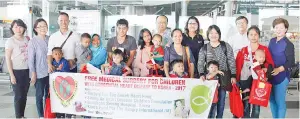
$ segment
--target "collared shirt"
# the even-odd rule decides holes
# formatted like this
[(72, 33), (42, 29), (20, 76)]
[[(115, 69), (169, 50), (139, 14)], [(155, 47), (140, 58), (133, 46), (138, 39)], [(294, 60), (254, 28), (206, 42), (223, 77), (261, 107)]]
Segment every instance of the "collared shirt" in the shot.
[[(48, 71), (47, 58), (48, 46), (49, 36), (46, 36), (45, 39), (40, 38), (42, 37), (36, 36), (29, 41), (28, 48), (28, 64), (30, 72), (36, 72), (38, 80), (39, 79), (43, 78), (47, 76), (48, 76)], [(31, 76), (31, 73), (30, 74)]]
[[(270, 41), (269, 45), (269, 49), (271, 53), (275, 66), (275, 68), (277, 68), (286, 64), (287, 60), (286, 52), (285, 52), (288, 45), (286, 41), (284, 40), (289, 40), (285, 37), (284, 37), (278, 41), (277, 40), (276, 38), (272, 38)], [(289, 69), (285, 69), (287, 70), (281, 72), (275, 76), (274, 77), (271, 81), (272, 84), (278, 84), (282, 82), (287, 76), (288, 78), (287, 71)]]
[[(196, 35), (192, 38), (186, 34), (183, 34), (183, 36), (182, 45), (187, 46), (189, 46), (195, 59), (196, 60), (194, 61), (198, 61), (198, 56), (200, 55), (198, 55), (200, 50), (203, 46), (204, 44), (204, 40), (202, 36), (203, 35), (198, 34)], [(197, 62), (196, 62), (195, 66), (196, 66), (197, 69)]]
[(63, 34), (59, 31), (56, 32), (50, 36), (48, 46), (48, 54), (46, 55), (52, 55), (52, 49), (55, 47), (60, 47), (66, 39), (68, 40), (66, 42), (62, 49), (63, 53), (65, 59), (69, 60), (71, 59), (75, 59), (75, 48), (78, 43), (79, 45), (80, 37), (77, 33), (73, 32), (74, 33), (67, 39), (67, 38), (68, 36), (71, 31), (69, 31), (65, 34)]
[[(173, 42), (173, 40), (171, 36), (171, 31), (167, 29), (166, 29), (163, 34), (162, 37), (163, 37), (162, 42), (163, 40), (162, 45), (163, 47), (167, 45), (169, 45), (170, 46)], [(159, 34), (157, 30), (156, 30), (152, 33), (155, 33), (152, 35), (156, 34)]]
[(228, 44), (232, 47), (234, 55), (234, 57), (236, 57), (238, 52), (244, 47), (248, 46), (250, 43), (247, 37), (247, 33), (243, 34), (238, 33), (234, 35), (228, 39)]
[[(54, 60), (53, 59), (52, 64), (55, 68), (55, 72), (70, 72), (70, 69), (68, 61), (64, 58), (61, 59), (61, 60), (57, 62), (58, 61)], [(62, 65), (62, 69), (61, 70), (57, 70), (57, 68), (61, 65)]]

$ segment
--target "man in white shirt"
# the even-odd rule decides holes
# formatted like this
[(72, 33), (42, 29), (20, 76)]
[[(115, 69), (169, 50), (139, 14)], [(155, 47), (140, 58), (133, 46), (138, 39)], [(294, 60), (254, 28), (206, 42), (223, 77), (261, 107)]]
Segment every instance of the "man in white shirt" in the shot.
[(238, 52), (244, 47), (248, 46), (249, 42), (250, 43), (247, 37), (248, 20), (245, 16), (238, 16), (240, 17), (236, 18), (236, 24), (238, 31), (238, 33), (234, 35), (229, 38), (228, 42), (232, 48), (234, 53), (235, 58), (236, 57)]
[(67, 39), (67, 41), (65, 43), (62, 48), (63, 53), (63, 57), (69, 61), (69, 64), (71, 72), (77, 72), (75, 60), (75, 48), (77, 44), (78, 44), (80, 40), (80, 36), (76, 33), (73, 32), (68, 39), (66, 38), (68, 37), (71, 32), (68, 28), (69, 23), (69, 21), (70, 23), (68, 14), (64, 12), (60, 12), (58, 19), (58, 23), (60, 28), (59, 31), (56, 32), (50, 36), (48, 46), (48, 54), (47, 52), (48, 58), (48, 70), (49, 72), (53, 72), (55, 68), (52, 64), (52, 59), (53, 61), (52, 54), (52, 49), (55, 47), (61, 47), (64, 42)]

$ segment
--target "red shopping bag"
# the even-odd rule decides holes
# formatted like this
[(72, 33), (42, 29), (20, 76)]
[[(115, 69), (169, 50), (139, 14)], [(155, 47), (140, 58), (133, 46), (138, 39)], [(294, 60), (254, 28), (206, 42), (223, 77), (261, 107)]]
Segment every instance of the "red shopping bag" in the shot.
[(231, 113), (237, 117), (240, 118), (244, 116), (244, 108), (241, 97), (239, 89), (234, 83), (233, 85), (232, 90), (229, 94), (229, 100)]
[(268, 102), (270, 97), (272, 85), (269, 83), (265, 81), (257, 80), (253, 80), (250, 94), (249, 103), (258, 105), (266, 107), (268, 106)]
[(48, 97), (46, 99), (44, 113), (44, 118), (56, 118), (56, 114), (54, 113), (52, 113), (51, 108), (50, 97), (50, 93), (49, 91)]
[(89, 73), (87, 69), (87, 65), (84, 65), (84, 66), (80, 72), (81, 73)]

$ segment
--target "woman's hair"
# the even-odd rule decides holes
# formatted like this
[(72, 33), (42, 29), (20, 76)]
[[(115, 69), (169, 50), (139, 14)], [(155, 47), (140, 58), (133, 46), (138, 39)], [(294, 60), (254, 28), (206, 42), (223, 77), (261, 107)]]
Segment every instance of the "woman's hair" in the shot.
[(219, 42), (221, 38), (221, 33), (220, 28), (216, 25), (213, 25), (209, 26), (209, 27), (207, 31), (207, 37), (208, 41), (210, 41), (209, 37), (209, 33), (214, 29), (216, 30), (219, 36)]
[(182, 33), (183, 33), (181, 29), (177, 28), (173, 29), (171, 33), (171, 37), (173, 37), (175, 31), (180, 31), (182, 35)]
[(195, 20), (197, 24), (198, 28), (196, 31), (196, 33), (197, 35), (200, 31), (200, 25), (198, 19), (194, 16), (190, 16), (192, 17), (189, 17), (186, 23), (185, 28), (185, 32), (188, 36), (189, 33), (188, 26), (190, 20)]
[(148, 32), (150, 36), (151, 40), (150, 38), (150, 45), (153, 45), (152, 38), (153, 38), (151, 32), (146, 28), (145, 28), (141, 30), (139, 34), (139, 38), (138, 45), (142, 47), (140, 47), (141, 51), (145, 46), (146, 44), (143, 38), (143, 36), (144, 32)]
[(33, 31), (35, 35), (39, 35), (38, 34), (35, 30), (37, 27), (38, 23), (43, 22), (45, 22), (48, 28), (48, 25), (46, 21), (42, 18), (40, 18), (36, 20), (33, 27)]
[(256, 25), (255, 27), (254, 25), (250, 27), (247, 32), (247, 37), (249, 34), (250, 30), (255, 30), (256, 32), (259, 36), (260, 38), (260, 30)]
[(87, 33), (83, 33), (81, 36), (81, 40), (83, 38), (87, 38), (91, 39), (91, 36)]
[(24, 34), (27, 29), (27, 25), (20, 19), (15, 19), (17, 20), (13, 20), (13, 22), (11, 24), (10, 30), (12, 35), (14, 35), (13, 29), (12, 31), (14, 25), (17, 24), (17, 26), (20, 26), (24, 28), (24, 30), (22, 34), (24, 35)]
[(273, 21), (272, 25), (274, 29), (276, 25), (283, 23), (286, 29), (290, 28), (289, 27), (289, 24), (287, 20), (283, 18), (277, 18)]

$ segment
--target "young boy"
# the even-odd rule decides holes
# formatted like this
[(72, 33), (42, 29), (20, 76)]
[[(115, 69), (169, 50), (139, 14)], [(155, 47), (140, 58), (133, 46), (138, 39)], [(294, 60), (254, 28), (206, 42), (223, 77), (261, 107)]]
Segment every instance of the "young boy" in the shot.
[[(52, 56), (54, 60), (53, 59), (52, 64), (55, 67), (55, 71), (53, 72), (70, 72), (69, 61), (62, 57), (63, 55), (62, 49), (59, 47), (54, 47), (52, 50)], [(70, 117), (73, 115), (61, 113), (56, 113), (56, 117), (59, 118), (64, 118), (65, 116)]]
[(183, 60), (179, 59), (175, 59), (177, 60), (174, 60), (171, 62), (172, 70), (169, 74), (171, 78), (189, 78), (188, 74), (185, 72), (184, 71), (184, 65)]
[[(213, 61), (208, 62), (207, 66), (208, 74), (206, 75), (206, 79), (209, 80), (219, 80), (220, 76), (220, 75), (224, 75), (224, 73), (223, 72), (219, 70), (219, 63), (217, 61), (211, 60)], [(215, 110), (218, 100), (218, 87), (220, 86), (219, 82), (218, 85), (215, 91), (213, 102), (211, 106), (210, 112), (209, 113), (208, 118), (214, 118)]]
[[(126, 62), (123, 62), (123, 55), (124, 55), (122, 51), (120, 49), (116, 49), (113, 51), (112, 58), (113, 62), (112, 64), (108, 63), (102, 65), (101, 68), (103, 74), (105, 74), (104, 71), (105, 73), (105, 68), (109, 68), (110, 70), (108, 74), (109, 75), (126, 76), (130, 74), (132, 74), (132, 70), (124, 63)], [(123, 74), (124, 70), (126, 70), (125, 74), (124, 72)]]
[(81, 42), (80, 44), (76, 46), (75, 50), (75, 54), (77, 61), (77, 72), (81, 72), (83, 67), (91, 60), (91, 57), (92, 53), (90, 49), (89, 50), (89, 46), (91, 41), (91, 36), (87, 33), (83, 33), (81, 36)]
[(55, 68), (55, 72), (70, 72), (69, 62), (61, 56), (63, 56), (63, 54), (62, 49), (59, 47), (54, 47), (52, 50), (52, 56), (54, 60), (53, 59), (52, 64)]

